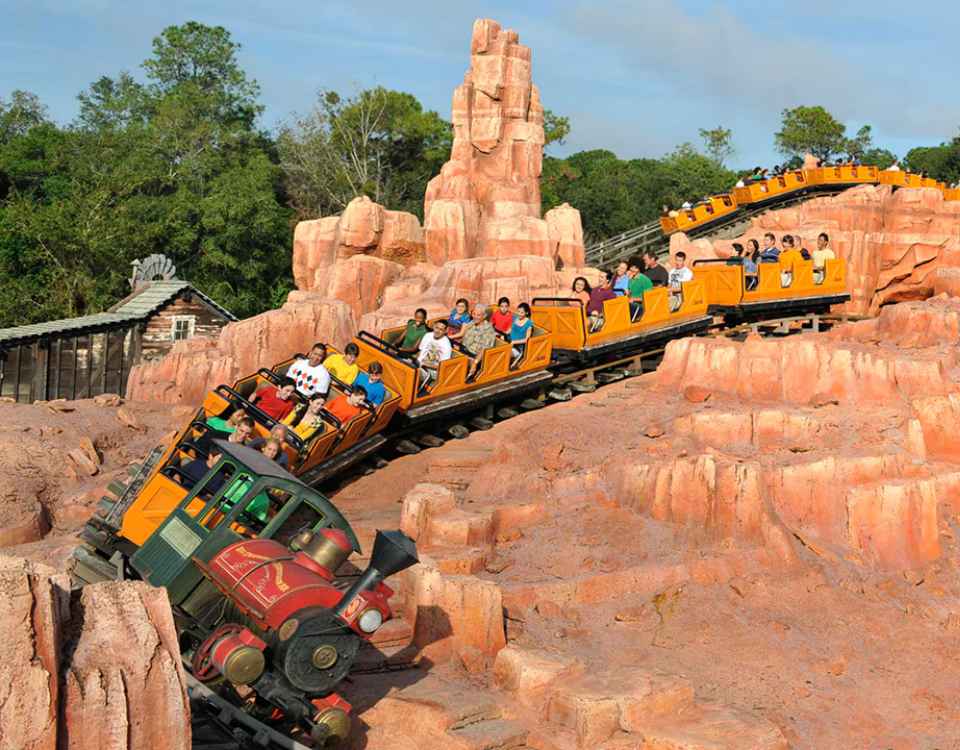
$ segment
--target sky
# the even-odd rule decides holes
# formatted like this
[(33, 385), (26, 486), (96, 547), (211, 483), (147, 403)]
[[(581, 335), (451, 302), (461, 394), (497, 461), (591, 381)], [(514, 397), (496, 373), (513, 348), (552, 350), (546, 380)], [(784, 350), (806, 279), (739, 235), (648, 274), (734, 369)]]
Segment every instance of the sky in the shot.
[(558, 157), (584, 149), (607, 148), (622, 158), (660, 157), (685, 140), (699, 145), (699, 128), (730, 127), (736, 152), (728, 164), (743, 168), (780, 162), (772, 141), (784, 107), (820, 104), (845, 123), (851, 136), (862, 124), (872, 124), (875, 143), (901, 155), (914, 146), (937, 144), (956, 135), (960, 126), (959, 57), (954, 51), (960, 4), (943, 0), (908, 5), (899, 0), (813, 0), (784, 4), (754, 0), (726, 3), (697, 0), (528, 0), (524, 2), (432, 0), (329, 2), (325, 0), (170, 0), (148, 3), (113, 0), (0, 0), (0, 99), (19, 88), (37, 93), (58, 122), (69, 122), (77, 115), (77, 94), (101, 76), (128, 71), (141, 78), (140, 63), (150, 55), (152, 38), (169, 25), (193, 20), (226, 27), (241, 45), (240, 64), (260, 84), (264, 126), (269, 128), (310, 108), (320, 88), (348, 94), (375, 84), (408, 92), (449, 120), (451, 94), (468, 67), (472, 20), (487, 16), (516, 31), (533, 52), (533, 75), (546, 107), (571, 119), (571, 133), (564, 145), (550, 147)]

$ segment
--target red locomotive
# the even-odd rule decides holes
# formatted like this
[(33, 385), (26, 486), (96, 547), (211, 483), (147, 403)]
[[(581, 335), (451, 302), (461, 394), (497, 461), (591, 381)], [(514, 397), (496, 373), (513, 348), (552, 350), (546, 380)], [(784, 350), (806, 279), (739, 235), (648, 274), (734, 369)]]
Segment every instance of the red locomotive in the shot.
[(400, 531), (377, 531), (369, 565), (348, 588), (336, 573), (359, 546), (352, 528), (328, 500), (291, 476), (272, 461), (246, 447), (216, 441), (223, 457), (132, 557), (131, 566), (147, 581), (167, 588), (181, 635), (181, 647), (195, 678), (217, 689), (222, 697), (258, 720), (328, 747), (348, 737), (350, 705), (334, 691), (351, 668), (361, 644), (392, 616), (389, 600), (394, 591), (382, 580), (418, 562), (415, 544)]

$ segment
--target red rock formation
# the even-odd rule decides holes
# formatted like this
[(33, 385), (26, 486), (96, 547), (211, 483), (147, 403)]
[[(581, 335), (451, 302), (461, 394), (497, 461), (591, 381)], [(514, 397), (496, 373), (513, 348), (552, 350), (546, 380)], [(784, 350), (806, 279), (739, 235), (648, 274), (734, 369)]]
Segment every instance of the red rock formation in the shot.
[(3, 636), (0, 640), (0, 747), (24, 750), (58, 750), (58, 708), (61, 702), (60, 685), (61, 648), (65, 615), (68, 609), (69, 578), (16, 558), (0, 557), (0, 598), (3, 602), (0, 617), (3, 623)]
[(825, 396), (853, 403), (882, 403), (892, 399), (900, 401), (914, 396), (944, 394), (958, 390), (950, 372), (956, 363), (956, 352), (910, 351), (872, 347), (853, 342), (833, 341), (813, 336), (802, 336), (789, 340), (750, 338), (743, 344), (723, 339), (685, 339), (669, 342), (657, 376), (659, 383), (665, 387), (681, 389), (691, 384), (736, 395), (748, 400), (775, 401), (797, 404), (809, 403)]
[(485, 18), (474, 23), (471, 45), (471, 66), (453, 97), (454, 144), (450, 159), (428, 186), (425, 198), (425, 222), (428, 259), (438, 265), (452, 259), (522, 255), (550, 256), (550, 242), (546, 223), (540, 219), (539, 179), (542, 165), (543, 113), (538, 91), (531, 81), (531, 49), (520, 44), (516, 31), (504, 30), (495, 22)]
[(583, 267), (585, 263), (582, 225), (579, 211), (564, 203), (559, 206), (549, 210), (544, 214), (544, 218), (547, 223), (552, 256), (560, 261), (563, 267), (571, 267), (578, 268)]
[(4, 636), (0, 641), (0, 747), (22, 750), (99, 750), (106, 748), (121, 750), (187, 750), (190, 746), (189, 708), (173, 620), (165, 592), (139, 583), (103, 584), (89, 587), (71, 605), (68, 577), (18, 558), (0, 558), (0, 610)]
[(176, 632), (166, 592), (143, 583), (112, 583), (85, 587), (72, 612), (72, 639), (70, 659), (64, 663), (63, 706), (62, 710), (64, 746), (70, 750), (99, 750), (105, 746), (126, 750), (190, 750), (190, 713)]
[(423, 233), (415, 216), (403, 212), (389, 211), (364, 196), (350, 202), (342, 215), (301, 222), (297, 226), (294, 237), (293, 258), (294, 280), (301, 291), (315, 292), (323, 298), (341, 300), (350, 305), (356, 318), (380, 306), (384, 289), (398, 277), (406, 266), (412, 266), (423, 259)]

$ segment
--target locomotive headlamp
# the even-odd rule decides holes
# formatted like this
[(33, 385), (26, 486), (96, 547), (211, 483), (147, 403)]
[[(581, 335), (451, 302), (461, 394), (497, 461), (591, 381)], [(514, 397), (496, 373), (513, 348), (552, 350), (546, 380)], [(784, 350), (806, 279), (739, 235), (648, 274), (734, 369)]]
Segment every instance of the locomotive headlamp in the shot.
[(381, 626), (383, 619), (381, 612), (375, 608), (369, 608), (358, 619), (359, 628), (365, 633), (372, 634)]

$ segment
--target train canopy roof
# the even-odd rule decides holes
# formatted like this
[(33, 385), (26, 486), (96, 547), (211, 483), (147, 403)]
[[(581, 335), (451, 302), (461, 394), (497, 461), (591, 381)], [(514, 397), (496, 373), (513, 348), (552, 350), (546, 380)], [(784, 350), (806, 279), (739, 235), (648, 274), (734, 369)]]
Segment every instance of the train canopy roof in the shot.
[(260, 476), (281, 479), (306, 487), (306, 485), (287, 471), (274, 460), (267, 457), (261, 452), (244, 445), (228, 442), (230, 441), (216, 438), (213, 442), (219, 452), (232, 458), (244, 465)]

